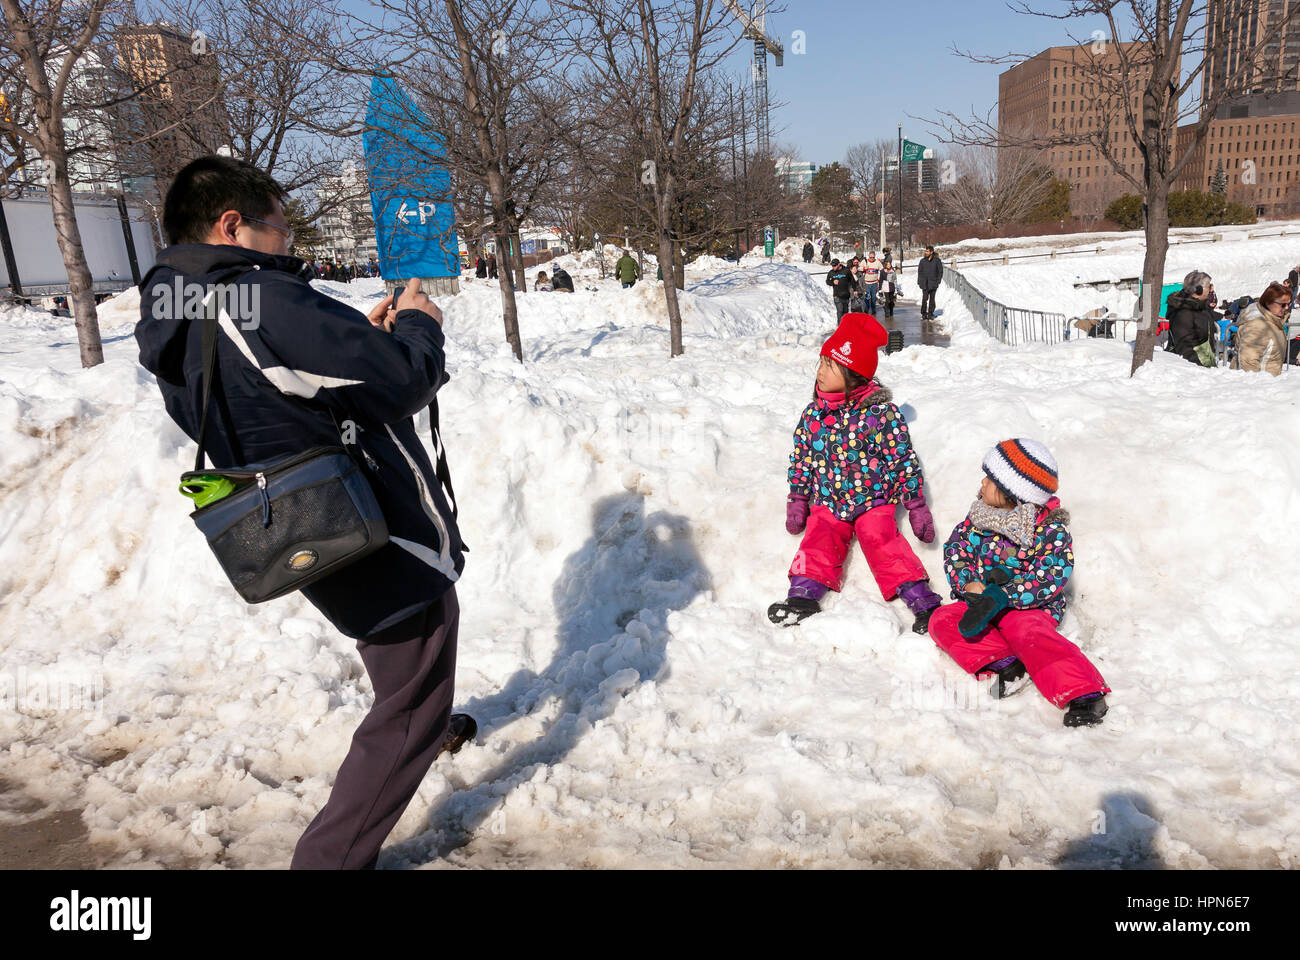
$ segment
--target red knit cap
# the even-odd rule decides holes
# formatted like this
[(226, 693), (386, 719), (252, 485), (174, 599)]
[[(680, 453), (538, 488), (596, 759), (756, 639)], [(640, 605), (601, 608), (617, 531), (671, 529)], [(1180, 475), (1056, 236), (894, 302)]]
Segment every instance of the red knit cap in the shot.
[(888, 342), (888, 333), (871, 314), (859, 313), (846, 313), (835, 332), (823, 345), (819, 355), (829, 357), (839, 364), (869, 379), (874, 376), (878, 363), (878, 349)]

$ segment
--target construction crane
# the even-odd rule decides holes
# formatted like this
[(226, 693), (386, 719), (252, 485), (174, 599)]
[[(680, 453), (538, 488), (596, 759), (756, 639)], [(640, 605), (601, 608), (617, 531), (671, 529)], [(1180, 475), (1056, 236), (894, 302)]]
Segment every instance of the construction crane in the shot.
[(767, 73), (767, 52), (771, 52), (774, 56), (778, 67), (782, 66), (784, 50), (780, 41), (769, 36), (765, 31), (766, 0), (754, 0), (752, 16), (735, 0), (726, 0), (726, 5), (743, 26), (743, 38), (754, 40), (754, 53), (752, 69), (755, 98), (755, 114), (757, 121), (757, 149), (762, 156), (770, 153), (770, 124)]

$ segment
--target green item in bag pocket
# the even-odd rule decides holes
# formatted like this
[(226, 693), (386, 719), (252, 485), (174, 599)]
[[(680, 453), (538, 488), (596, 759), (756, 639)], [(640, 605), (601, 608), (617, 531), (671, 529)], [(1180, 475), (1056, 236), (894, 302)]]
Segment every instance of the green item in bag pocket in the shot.
[(1216, 359), (1209, 340), (1207, 340), (1195, 346), (1194, 351), (1201, 365), (1205, 367), (1217, 367)]
[(206, 474), (198, 476), (188, 476), (180, 485), (180, 492), (194, 501), (196, 509), (204, 507), (227, 496), (236, 489), (235, 483), (227, 477), (218, 475)]

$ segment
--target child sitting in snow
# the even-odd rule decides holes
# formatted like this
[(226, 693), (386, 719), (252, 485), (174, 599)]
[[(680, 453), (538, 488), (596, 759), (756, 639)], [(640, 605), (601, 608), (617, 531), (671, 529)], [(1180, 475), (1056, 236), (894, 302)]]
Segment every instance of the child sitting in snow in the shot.
[(540, 271), (536, 276), (534, 284), (534, 290), (542, 292), (551, 292), (553, 288), (550, 280), (545, 271)]
[(991, 692), (998, 699), (1013, 694), (1032, 679), (1041, 693), (1057, 707), (1066, 707), (1065, 726), (1099, 724), (1107, 711), (1104, 694), (1112, 691), (1081, 650), (1056, 631), (1066, 605), (1064, 590), (1073, 568), (1072, 540), (1066, 526), (1070, 518), (1055, 495), (1058, 485), (1058, 467), (1045, 445), (1025, 438), (1000, 442), (983, 459), (984, 480), (966, 519), (956, 527), (944, 546), (944, 567), (957, 603), (943, 606), (930, 617), (929, 634), (963, 669), (979, 678), (997, 676)]
[(913, 631), (924, 634), (930, 613), (943, 602), (929, 587), (926, 570), (899, 532), (894, 513), (899, 502), (908, 510), (912, 531), (923, 543), (935, 540), (934, 522), (924, 499), (922, 470), (906, 425), (888, 390), (875, 380), (879, 347), (887, 342), (887, 331), (869, 314), (848, 313), (822, 348), (813, 400), (804, 411), (794, 434), (795, 443), (788, 472), (787, 531), (805, 535), (789, 571), (790, 585), (787, 600), (771, 605), (767, 614), (773, 623), (790, 626), (820, 611), (820, 601), (828, 591), (841, 589), (843, 564), (854, 534), (885, 600), (901, 597), (915, 617)]

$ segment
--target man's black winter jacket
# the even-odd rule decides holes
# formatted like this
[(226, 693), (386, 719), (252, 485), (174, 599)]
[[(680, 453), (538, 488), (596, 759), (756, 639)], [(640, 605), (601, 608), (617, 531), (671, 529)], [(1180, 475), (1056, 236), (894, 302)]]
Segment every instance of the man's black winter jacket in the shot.
[(918, 261), (917, 274), (918, 287), (923, 291), (938, 290), (943, 272), (942, 260), (936, 255), (928, 258), (924, 256)]
[(844, 266), (840, 266), (831, 270), (827, 276), (826, 283), (833, 288), (833, 297), (837, 299), (848, 299), (856, 289), (856, 282), (849, 269)]
[(202, 319), (186, 317), (166, 304), (176, 283), (247, 285), (240, 302), (259, 307), (253, 318), (221, 315), (216, 349), (221, 393), (210, 403), (205, 445), (210, 463), (219, 469), (267, 462), (319, 445), (341, 445), (339, 429), (351, 420), (370, 481), (389, 527), (390, 542), (373, 554), (303, 589), (303, 593), (343, 634), (361, 639), (415, 614), (437, 600), (459, 576), (464, 564), (460, 534), (426, 449), (416, 433), (414, 419), (446, 381), (443, 332), (436, 321), (419, 310), (402, 310), (391, 334), (372, 326), (362, 313), (310, 287), (311, 268), (295, 257), (270, 255), (229, 245), (185, 244), (165, 249), (141, 284), (141, 320), (135, 330), (142, 365), (156, 376), (169, 416), (193, 439), (197, 439), (201, 405)]

